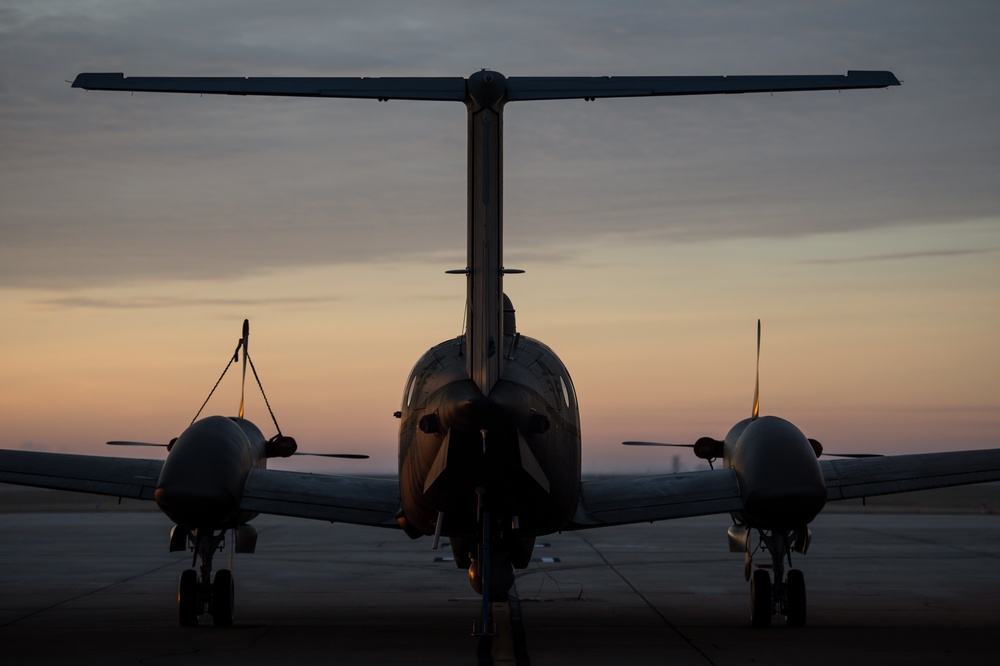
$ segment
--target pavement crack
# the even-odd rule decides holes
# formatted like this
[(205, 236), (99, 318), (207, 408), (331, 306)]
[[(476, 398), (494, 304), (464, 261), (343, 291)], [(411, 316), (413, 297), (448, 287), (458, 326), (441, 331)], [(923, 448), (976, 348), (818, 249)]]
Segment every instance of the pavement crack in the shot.
[(714, 666), (714, 661), (683, 632), (665, 616), (625, 575), (606, 558), (603, 552), (599, 549), (582, 533), (576, 533), (576, 536), (586, 543), (608, 568), (618, 576), (647, 606), (650, 610), (660, 618), (663, 623), (693, 650), (699, 654), (704, 659), (706, 663)]
[(173, 567), (177, 564), (174, 560), (162, 565), (115, 581), (97, 588), (92, 589), (77, 595), (63, 599), (57, 602), (41, 608), (36, 609), (26, 614), (8, 621), (0, 625), (0, 628), (8, 627), (61, 606), (105, 591), (129, 582), (160, 571), (169, 567)]

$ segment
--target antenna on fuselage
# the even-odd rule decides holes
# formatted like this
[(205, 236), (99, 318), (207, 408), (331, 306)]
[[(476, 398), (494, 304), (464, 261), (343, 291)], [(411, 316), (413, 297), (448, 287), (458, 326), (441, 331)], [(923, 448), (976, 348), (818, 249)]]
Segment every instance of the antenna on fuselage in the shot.
[(761, 333), (761, 322), (758, 318), (757, 327), (757, 348), (756, 371), (755, 388), (752, 415), (752, 419), (757, 419), (759, 415), (759, 369), (760, 355)]

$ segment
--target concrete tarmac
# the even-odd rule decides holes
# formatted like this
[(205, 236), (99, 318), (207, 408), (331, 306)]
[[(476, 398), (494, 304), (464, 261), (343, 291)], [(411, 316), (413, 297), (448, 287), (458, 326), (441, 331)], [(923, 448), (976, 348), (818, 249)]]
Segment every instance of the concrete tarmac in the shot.
[[(743, 556), (727, 552), (725, 515), (549, 536), (539, 540), (535, 563), (517, 575), (517, 602), (495, 605), (501, 635), (488, 641), (469, 636), (480, 605), (463, 572), (445, 560), (451, 549), (431, 551), (429, 539), (411, 541), (399, 532), (263, 516), (254, 522), (261, 534), (256, 553), (235, 556), (236, 618), (232, 629), (215, 629), (207, 616), (197, 628), (180, 628), (176, 621), (176, 586), (180, 572), (191, 564), (190, 554), (168, 552), (169, 521), (156, 512), (120, 512), (103, 508), (85, 512), (0, 513), (0, 660), (4, 664), (237, 664), (299, 663), (368, 664), (752, 664), (994, 664), (1000, 628), (1000, 515), (883, 514), (825, 513), (815, 521), (812, 548), (795, 562), (805, 573), (808, 595), (808, 625), (789, 629), (778, 616), (770, 629), (749, 627), (749, 586), (743, 579)], [(228, 552), (216, 556), (216, 569), (228, 567)]]

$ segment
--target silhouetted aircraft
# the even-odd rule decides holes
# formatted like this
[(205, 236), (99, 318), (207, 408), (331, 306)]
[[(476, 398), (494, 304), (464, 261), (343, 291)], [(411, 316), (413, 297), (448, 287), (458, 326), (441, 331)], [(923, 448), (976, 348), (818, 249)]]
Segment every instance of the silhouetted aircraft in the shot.
[[(824, 449), (817, 440), (808, 438), (792, 423), (775, 416), (759, 416), (760, 394), (759, 367), (761, 328), (757, 321), (757, 372), (751, 416), (735, 424), (723, 440), (701, 437), (693, 444), (672, 444), (655, 442), (627, 441), (624, 445), (680, 447), (692, 448), (696, 456), (707, 461), (710, 467), (715, 460), (722, 458), (724, 469), (732, 470), (740, 487), (742, 506), (731, 512), (734, 523), (728, 530), (730, 551), (745, 554), (744, 576), (751, 584), (751, 621), (754, 626), (768, 626), (774, 614), (784, 615), (789, 626), (804, 626), (806, 619), (806, 601), (804, 577), (800, 570), (792, 568), (784, 574), (785, 560), (791, 566), (791, 552), (806, 554), (812, 535), (809, 525), (831, 497), (827, 480), (839, 475), (836, 467), (818, 461)], [(754, 567), (754, 555), (759, 549), (770, 556), (770, 562)], [(881, 458), (878, 454), (827, 454), (825, 455), (850, 458)], [(754, 531), (758, 536), (757, 547), (753, 547), (751, 537)], [(869, 462), (868, 469), (875, 471)]]
[[(723, 446), (724, 469), (681, 474), (581, 480), (581, 436), (577, 397), (567, 369), (550, 348), (518, 331), (512, 305), (503, 292), (504, 268), (502, 238), (502, 123), (505, 104), (519, 101), (881, 88), (900, 84), (891, 72), (854, 71), (842, 76), (616, 77), (511, 77), (485, 70), (463, 78), (127, 78), (120, 74), (79, 74), (73, 86), (90, 90), (354, 98), (460, 102), (468, 108), (468, 264), (455, 272), (467, 276), (466, 334), (431, 347), (416, 363), (404, 385), (400, 418), (398, 481), (266, 470), (267, 443), (256, 427), (239, 418), (211, 417), (195, 423), (180, 436), (165, 461), (0, 451), (0, 481), (154, 500), (192, 537), (171, 539), (175, 546), (193, 538), (196, 553), (210, 560), (198, 586), (189, 573), (182, 574), (179, 616), (183, 624), (207, 609), (221, 625), (232, 620), (232, 578), (220, 571), (209, 586), (211, 551), (228, 530), (233, 530), (238, 547), (252, 514), (267, 513), (402, 529), (408, 536), (448, 536), (458, 567), (468, 569), (471, 585), (483, 595), (478, 631), (488, 633), (492, 628), (491, 601), (505, 598), (517, 569), (528, 565), (536, 537), (554, 532), (729, 512), (740, 519), (732, 537), (739, 543), (751, 527), (770, 533), (772, 555), (781, 563), (791, 548), (803, 550), (809, 523), (827, 501), (1000, 479), (1000, 449), (850, 460), (818, 465), (811, 445), (792, 424), (769, 416), (738, 423)], [(793, 589), (792, 609), (764, 598), (766, 570), (750, 579), (758, 596), (753, 624), (767, 624), (774, 612), (790, 613), (792, 625), (804, 620), (804, 589), (798, 573), (775, 586)]]

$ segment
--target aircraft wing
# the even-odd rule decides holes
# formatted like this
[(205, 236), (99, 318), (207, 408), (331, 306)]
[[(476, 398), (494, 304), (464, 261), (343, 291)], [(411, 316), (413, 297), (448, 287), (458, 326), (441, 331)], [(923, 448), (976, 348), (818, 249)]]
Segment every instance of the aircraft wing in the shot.
[(656, 76), (636, 77), (622, 76), (600, 77), (512, 77), (507, 80), (508, 101), (533, 100), (580, 99), (622, 97), (724, 94), (877, 88), (900, 85), (898, 79), (889, 71), (850, 71), (845, 75), (701, 76)]
[(828, 492), (828, 501), (898, 493), (1000, 480), (1000, 449), (915, 454), (838, 460), (824, 460), (820, 462)]
[(207, 94), (380, 99), (450, 101), (464, 102), (466, 97), (466, 79), (459, 77), (387, 77), (381, 78), (337, 77), (125, 77), (123, 73), (80, 73), (74, 81), (72, 87), (90, 90)]
[(255, 512), (372, 526), (398, 527), (395, 518), (400, 505), (398, 480), (390, 478), (338, 476), (263, 469), (252, 470), (245, 486), (240, 508)]
[[(240, 507), (248, 511), (365, 525), (397, 527), (395, 518), (399, 505), (398, 481), (393, 479), (323, 475), (261, 469), (250, 472)], [(163, 460), (156, 460), (10, 450), (0, 450), (0, 483), (5, 483), (152, 501)]]
[(741, 495), (735, 472), (731, 469), (649, 476), (584, 479), (581, 488), (581, 500), (576, 515), (568, 529), (579, 529), (654, 521), (742, 510)]
[(11, 450), (0, 450), (0, 482), (21, 485), (147, 500), (153, 500), (155, 488), (163, 461), (159, 460), (139, 459)]
[[(688, 473), (631, 477), (615, 477), (587, 480), (582, 482), (580, 506), (568, 530), (664, 520), (736, 511), (743, 509), (739, 484), (735, 472), (730, 469)], [(820, 461), (830, 501), (979, 483), (1000, 480), (1000, 449), (929, 453)]]

